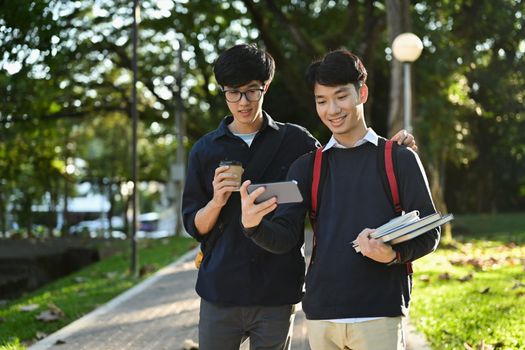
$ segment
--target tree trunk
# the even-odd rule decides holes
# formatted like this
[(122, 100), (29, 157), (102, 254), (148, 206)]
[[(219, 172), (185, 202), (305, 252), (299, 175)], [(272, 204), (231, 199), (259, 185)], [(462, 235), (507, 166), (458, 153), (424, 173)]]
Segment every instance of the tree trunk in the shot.
[(53, 237), (53, 233), (55, 226), (57, 214), (57, 194), (55, 190), (54, 186), (50, 186), (49, 192), (50, 196), (50, 200), (48, 208), (49, 216), (46, 223), (47, 223), (47, 231), (48, 237), (52, 238)]
[[(392, 57), (391, 66), (390, 93), (389, 102), (388, 127), (388, 135), (392, 136), (399, 130), (403, 128), (403, 80), (402, 63)], [(409, 0), (386, 0), (386, 7), (387, 23), (389, 42), (391, 45), (396, 36), (404, 32), (410, 31), (411, 25), (409, 10)]]
[(108, 228), (110, 236), (113, 231), (112, 218), (114, 215), (114, 204), (115, 202), (113, 188), (114, 184), (113, 184), (112, 180), (110, 180), (108, 185), (107, 186), (109, 204), (108, 213)]
[(300, 73), (295, 69), (293, 64), (287, 59), (281, 46), (273, 37), (271, 33), (273, 23), (268, 20), (253, 0), (243, 0), (244, 4), (247, 8), (252, 17), (253, 22), (260, 32), (261, 38), (265, 45), (267, 50), (273, 57), (278, 68), (281, 79), (288, 89), (290, 93), (290, 97), (293, 98), (294, 102), (300, 109), (307, 110), (311, 110), (311, 100), (305, 96), (310, 96), (310, 90), (302, 76), (302, 72)]
[[(364, 105), (365, 117), (367, 125), (373, 125), (374, 117), (372, 113), (375, 100), (375, 80), (376, 62), (374, 59), (374, 55), (385, 28), (385, 21), (383, 16), (378, 16), (374, 10), (374, 6), (372, 2), (366, 2), (363, 37), (359, 46), (359, 51), (358, 53), (361, 57), (368, 72), (367, 83), (369, 90), (367, 103)], [(348, 35), (352, 35), (349, 31)]]
[(125, 231), (127, 237), (130, 238), (131, 236), (131, 227), (129, 218), (131, 210), (131, 195), (127, 195), (125, 199), (124, 212), (124, 233)]
[(4, 199), (3, 193), (0, 193), (0, 228), (1, 236), (5, 238), (6, 236), (7, 238), (7, 232), (6, 207)]
[(69, 214), (68, 210), (69, 200), (69, 180), (67, 173), (63, 176), (64, 182), (64, 200), (63, 215), (62, 234), (65, 238), (69, 233)]
[[(448, 213), (448, 209), (445, 200), (444, 196), (445, 182), (445, 162), (444, 157), (436, 157), (436, 161), (427, 162), (428, 175), (430, 188), (432, 197), (437, 210), (438, 211), (443, 214)], [(452, 239), (451, 225), (448, 223), (443, 226), (442, 235), (442, 239), (446, 242), (450, 242)]]
[[(403, 100), (404, 96), (403, 89), (403, 63), (399, 62), (394, 57), (391, 62), (391, 73), (388, 124), (388, 135), (391, 136), (404, 127), (403, 122), (404, 107)], [(426, 161), (426, 167), (428, 172), (429, 184), (432, 197), (438, 211), (444, 214), (448, 212), (444, 197), (445, 181), (445, 173), (444, 168), (445, 162), (445, 152), (443, 149), (441, 153), (434, 155)], [(411, 22), (409, 8), (410, 4), (408, 0), (386, 0), (386, 6), (387, 22), (389, 41), (391, 44), (396, 36), (402, 33), (411, 31)], [(445, 241), (452, 239), (451, 227), (449, 223), (443, 226), (442, 236)]]
[(25, 194), (22, 200), (22, 209), (21, 207), (23, 221), (26, 225), (26, 230), (28, 238), (33, 236), (33, 229), (32, 227), (33, 223), (32, 206), (33, 200), (32, 195), (28, 194)]

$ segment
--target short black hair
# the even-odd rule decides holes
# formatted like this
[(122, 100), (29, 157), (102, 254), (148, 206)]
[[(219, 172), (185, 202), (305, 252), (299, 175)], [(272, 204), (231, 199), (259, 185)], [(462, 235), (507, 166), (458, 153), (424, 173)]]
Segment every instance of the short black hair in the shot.
[(312, 90), (316, 83), (327, 86), (336, 86), (340, 85), (353, 84), (358, 87), (366, 82), (367, 76), (367, 71), (358, 56), (343, 48), (327, 53), (322, 59), (315, 61), (309, 66), (305, 75), (306, 79)]
[(232, 47), (221, 54), (214, 64), (214, 71), (215, 77), (220, 86), (225, 86), (238, 87), (246, 84), (254, 80), (260, 81), (265, 83), (273, 79), (275, 68), (275, 63), (273, 57), (267, 52), (258, 48), (254, 45), (250, 44), (241, 44)]

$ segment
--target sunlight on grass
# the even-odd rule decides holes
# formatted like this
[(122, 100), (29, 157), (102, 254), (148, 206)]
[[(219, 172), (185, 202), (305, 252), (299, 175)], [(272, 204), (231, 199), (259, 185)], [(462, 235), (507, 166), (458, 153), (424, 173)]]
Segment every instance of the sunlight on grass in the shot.
[[(479, 234), (470, 234), (461, 236), (454, 246), (441, 247), (434, 253), (415, 262), (414, 289), (410, 312), (412, 320), (419, 330), (423, 332), (433, 349), (466, 349), (465, 343), (473, 348), (482, 343), (490, 345), (495, 349), (525, 349), (525, 281), (525, 247), (522, 243), (525, 235), (525, 228), (523, 216), (506, 215), (502, 218), (497, 217), (493, 220), (500, 225), (498, 230), (494, 230), (495, 223), (487, 224), (488, 219), (481, 217), (476, 224), (491, 226), (493, 231), (485, 230)], [(476, 222), (475, 218), (468, 217), (464, 222), (472, 223)], [(511, 229), (505, 230), (504, 222), (510, 223)], [(521, 220), (521, 232), (516, 222)]]

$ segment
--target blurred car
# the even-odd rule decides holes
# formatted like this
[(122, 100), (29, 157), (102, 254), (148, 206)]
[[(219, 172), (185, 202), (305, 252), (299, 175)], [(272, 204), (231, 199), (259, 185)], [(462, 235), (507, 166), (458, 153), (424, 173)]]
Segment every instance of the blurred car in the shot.
[[(107, 238), (111, 238), (126, 239), (126, 234), (119, 230), (115, 230), (114, 228), (122, 228), (122, 219), (115, 216), (112, 220), (112, 224), (113, 230), (109, 231), (109, 223), (108, 219), (102, 219), (90, 220), (82, 221), (74, 225), (70, 226), (69, 232), (74, 235), (81, 234), (88, 235), (92, 238), (100, 237)], [(116, 218), (121, 220), (113, 220)]]
[(167, 237), (171, 235), (169, 231), (160, 227), (161, 221), (161, 217), (159, 213), (155, 212), (147, 212), (139, 215), (139, 229), (137, 232), (137, 238), (162, 238)]

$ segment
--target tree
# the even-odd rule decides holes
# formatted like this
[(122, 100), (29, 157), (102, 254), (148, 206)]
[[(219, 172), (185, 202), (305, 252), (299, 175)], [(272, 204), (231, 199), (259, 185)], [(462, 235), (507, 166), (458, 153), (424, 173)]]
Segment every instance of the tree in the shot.
[[(317, 120), (311, 93), (304, 83), (303, 72), (311, 60), (343, 45), (362, 57), (369, 71), (370, 100), (365, 106), (369, 124), (381, 134), (387, 134), (390, 121), (402, 113), (397, 98), (400, 65), (392, 60), (388, 47), (396, 33), (411, 29), (423, 38), (425, 49), (422, 56), (414, 65), (414, 127), (433, 193), (440, 210), (446, 211), (445, 202), (452, 211), (507, 210), (524, 207), (523, 132), (522, 101), (524, 43), (522, 36), (524, 4), (517, 0), (503, 0), (496, 4), (487, 0), (443, 2), (394, 0), (384, 1), (264, 1), (242, 0), (227, 2), (216, 0), (197, 0), (185, 2), (162, 2), (143, 0), (139, 43), (140, 179), (167, 182), (169, 165), (177, 148), (189, 148), (196, 139), (215, 127), (228, 110), (213, 75), (212, 64), (220, 52), (239, 42), (253, 42), (269, 50), (277, 61), (277, 74), (265, 101), (265, 109), (279, 119), (304, 125), (323, 141), (329, 139), (328, 131)], [(67, 162), (76, 157), (89, 157), (88, 175), (109, 193), (116, 193), (116, 183), (129, 179), (127, 141), (130, 113), (131, 67), (131, 5), (126, 0), (95, 0), (91, 2), (56, 0), (29, 1), (12, 6), (0, 1), (0, 46), (4, 54), (0, 61), (0, 164), (2, 192), (0, 196), (0, 224), (5, 232), (6, 214), (16, 201), (19, 213), (23, 197), (30, 194), (34, 203), (55, 203), (65, 192)], [(181, 94), (188, 136), (183, 145), (174, 141), (174, 110), (181, 107), (174, 97), (174, 92)], [(88, 144), (95, 138), (105, 149), (98, 157), (90, 157)], [(175, 76), (182, 70), (182, 90), (175, 89)], [(29, 152), (24, 139), (43, 138), (32, 142)], [(35, 172), (36, 167), (47, 168), (50, 172)]]
[[(403, 86), (402, 63), (395, 59), (391, 59), (390, 64), (390, 92), (388, 118), (388, 128), (389, 136), (392, 136), (395, 132), (403, 127), (403, 115), (404, 111), (403, 98)], [(399, 34), (411, 31), (411, 20), (409, 4), (408, 0), (386, 0), (386, 11), (388, 34), (388, 42), (392, 43)]]
[[(525, 11), (525, 5), (518, 1), (509, 0), (496, 3), (488, 1), (477, 1), (447, 2), (437, 6), (429, 2), (419, 2), (416, 8), (418, 31), (425, 33), (426, 48), (422, 58), (417, 63), (415, 79), (418, 85), (417, 115), (419, 127), (415, 133), (433, 142), (426, 142), (422, 150), (433, 178), (440, 179), (439, 188), (445, 189), (445, 173), (448, 168), (447, 199), (455, 210), (465, 212), (504, 210), (516, 210), (523, 207), (524, 199), (520, 189), (523, 184), (523, 170), (520, 160), (523, 156), (523, 139), (520, 135), (524, 135), (521, 104), (524, 73), (522, 28), (525, 23), (522, 16), (516, 15)], [(497, 194), (505, 192), (501, 197)]]

